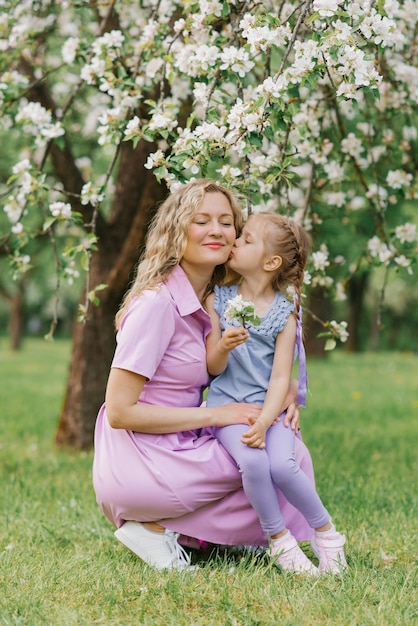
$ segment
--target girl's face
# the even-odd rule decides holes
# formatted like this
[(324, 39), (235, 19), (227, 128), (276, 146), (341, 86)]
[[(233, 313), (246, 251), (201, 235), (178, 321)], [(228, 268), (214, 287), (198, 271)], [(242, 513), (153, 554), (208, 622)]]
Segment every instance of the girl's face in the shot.
[(227, 197), (222, 192), (207, 192), (204, 197), (202, 204), (196, 212), (190, 225), (188, 231), (187, 245), (181, 261), (182, 266), (205, 266), (212, 271), (218, 265), (225, 263), (229, 257), (236, 235), (233, 213)]
[(259, 271), (263, 266), (268, 257), (264, 244), (263, 231), (256, 219), (250, 217), (244, 226), (241, 236), (237, 238), (228, 263), (229, 267), (241, 275), (252, 273)]

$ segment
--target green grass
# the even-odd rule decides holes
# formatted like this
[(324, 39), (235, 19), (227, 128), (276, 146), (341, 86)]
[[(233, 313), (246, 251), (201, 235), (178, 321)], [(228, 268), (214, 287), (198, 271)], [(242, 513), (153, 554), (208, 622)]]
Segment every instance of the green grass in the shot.
[(61, 626), (101, 624), (110, 625), (275, 625), (389, 626), (418, 624), (417, 593), (417, 513), (418, 357), (411, 354), (332, 354), (328, 360), (311, 360), (309, 365), (311, 396), (303, 416), (303, 433), (314, 460), (318, 490), (340, 530), (347, 535), (346, 553), (350, 568), (343, 580), (324, 577), (314, 581), (282, 574), (262, 557), (237, 558), (227, 553), (193, 554), (201, 569), (192, 573), (156, 573), (115, 541), (113, 530), (96, 505), (91, 483), (92, 453), (57, 450), (53, 441), (65, 384), (70, 345), (66, 342), (45, 343), (41, 340), (27, 340), (21, 353), (9, 352), (6, 339), (0, 339), (0, 449), (1, 471), (0, 508), (0, 625)]

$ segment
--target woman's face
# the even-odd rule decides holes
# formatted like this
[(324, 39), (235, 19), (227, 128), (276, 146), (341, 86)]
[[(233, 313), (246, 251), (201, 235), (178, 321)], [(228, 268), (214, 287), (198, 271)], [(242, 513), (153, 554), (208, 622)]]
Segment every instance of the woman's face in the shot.
[(183, 266), (207, 266), (212, 272), (216, 265), (221, 265), (227, 261), (236, 237), (233, 213), (227, 197), (222, 192), (207, 192), (200, 207), (195, 214), (188, 230), (188, 236), (186, 248), (181, 262)]

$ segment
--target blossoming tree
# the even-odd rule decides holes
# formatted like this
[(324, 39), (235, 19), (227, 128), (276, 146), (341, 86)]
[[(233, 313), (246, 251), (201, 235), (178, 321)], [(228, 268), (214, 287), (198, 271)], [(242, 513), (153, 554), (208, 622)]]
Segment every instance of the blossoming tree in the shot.
[[(417, 201), (417, 105), (418, 99), (417, 0), (362, 2), (342, 0), (285, 1), (267, 0), (104, 0), (93, 2), (78, 0), (1, 0), (0, 5), (0, 133), (15, 145), (7, 181), (0, 187), (3, 206), (1, 252), (8, 255), (15, 275), (22, 275), (33, 263), (27, 248), (32, 238), (45, 237), (54, 251), (58, 282), (73, 279), (85, 270), (87, 283), (75, 329), (67, 391), (57, 441), (83, 447), (90, 445), (96, 412), (102, 400), (114, 343), (112, 318), (128, 283), (156, 203), (173, 187), (195, 177), (214, 177), (241, 195), (245, 211), (279, 210), (294, 217), (312, 233), (315, 247), (306, 281), (338, 300), (345, 299), (347, 286), (359, 267), (381, 265), (387, 270), (411, 272), (418, 239), (412, 210)], [(331, 341), (347, 339), (346, 323), (324, 320)]]

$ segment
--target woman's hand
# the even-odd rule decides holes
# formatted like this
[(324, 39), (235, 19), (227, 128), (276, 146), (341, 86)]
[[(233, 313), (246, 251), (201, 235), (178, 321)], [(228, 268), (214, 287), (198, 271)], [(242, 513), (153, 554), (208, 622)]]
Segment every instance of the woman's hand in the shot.
[(228, 404), (210, 409), (213, 413), (215, 420), (215, 426), (220, 427), (235, 424), (242, 424), (251, 425), (257, 420), (261, 412), (262, 407), (254, 404), (240, 403), (228, 403)]
[(283, 419), (283, 423), (286, 428), (290, 426), (295, 432), (299, 432), (300, 428), (300, 409), (297, 403), (298, 381), (293, 378), (290, 382), (289, 389), (286, 398), (286, 413)]
[(283, 419), (284, 426), (287, 428), (290, 424), (291, 429), (295, 431), (295, 432), (299, 432), (300, 428), (300, 409), (299, 405), (295, 402), (291, 402), (288, 407), (285, 415)]

